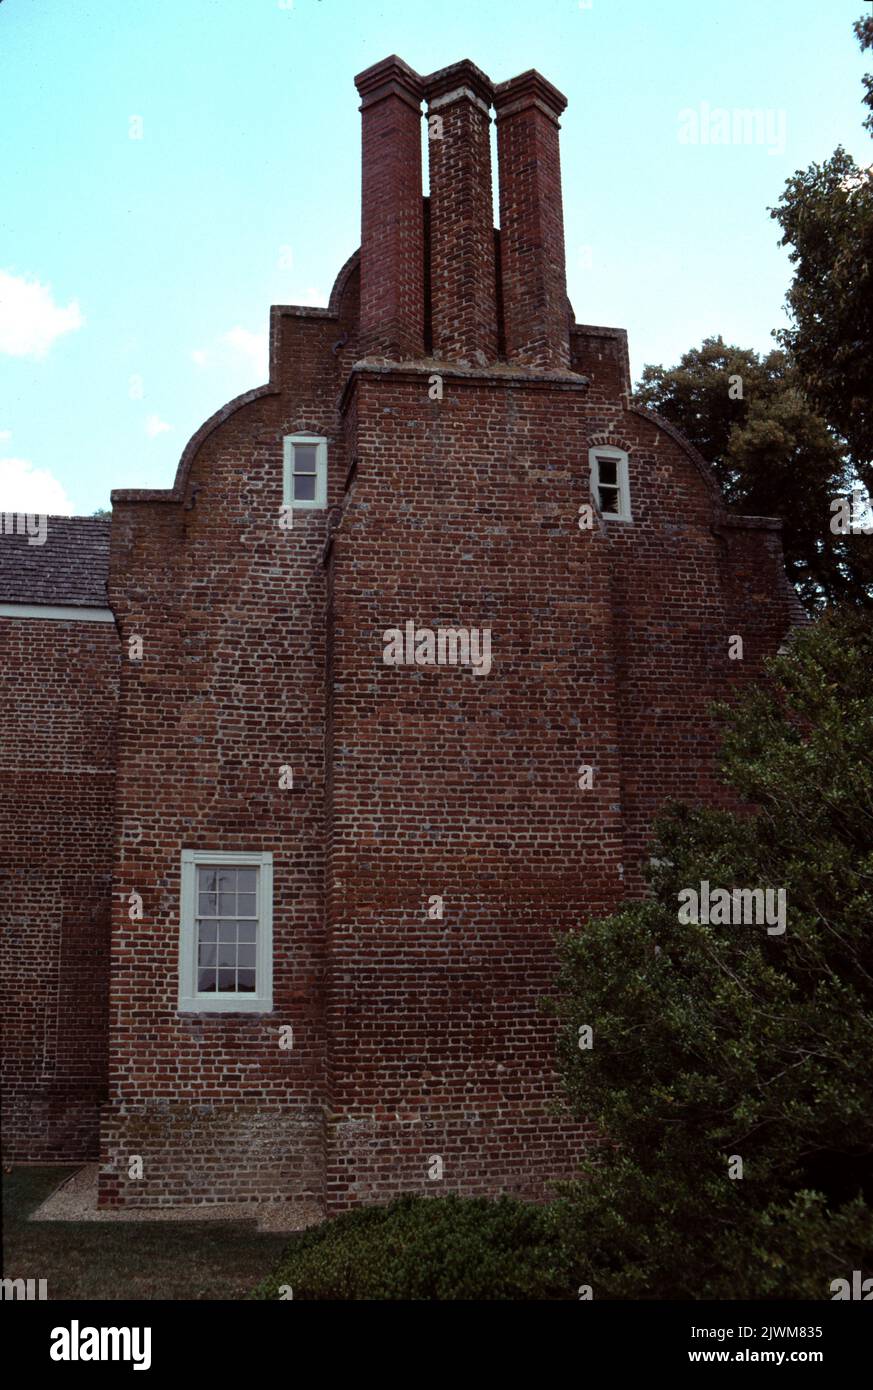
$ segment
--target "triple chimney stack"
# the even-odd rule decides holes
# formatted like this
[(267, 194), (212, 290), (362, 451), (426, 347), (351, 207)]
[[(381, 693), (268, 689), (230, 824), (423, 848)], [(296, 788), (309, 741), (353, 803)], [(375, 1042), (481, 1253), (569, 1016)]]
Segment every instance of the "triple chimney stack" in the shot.
[[(567, 300), (559, 148), (559, 119), (567, 100), (535, 70), (497, 85), (467, 59), (423, 78), (394, 55), (364, 71), (355, 80), (362, 101), (361, 353), (397, 361), (427, 359), (487, 367), (502, 359), (519, 367), (565, 371), (569, 368), (569, 308)], [(500, 233), (493, 228), (490, 126), (493, 108), (497, 127)], [(430, 189), (429, 203), (422, 197), (421, 102), (426, 102)]]

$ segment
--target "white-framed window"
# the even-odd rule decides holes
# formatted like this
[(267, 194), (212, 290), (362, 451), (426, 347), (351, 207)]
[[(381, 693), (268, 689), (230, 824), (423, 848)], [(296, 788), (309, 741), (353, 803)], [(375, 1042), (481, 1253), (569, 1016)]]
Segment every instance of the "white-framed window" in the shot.
[(327, 504), (327, 439), (313, 435), (296, 434), (284, 437), (284, 468), (283, 473), (284, 505), (296, 509), (324, 509)]
[(272, 1010), (272, 854), (182, 850), (181, 873), (180, 952), (179, 965), (179, 1010), (187, 1012), (266, 1012)]
[(626, 452), (613, 446), (599, 446), (589, 449), (591, 491), (603, 519), (631, 522), (632, 518), (630, 502), (628, 456)]

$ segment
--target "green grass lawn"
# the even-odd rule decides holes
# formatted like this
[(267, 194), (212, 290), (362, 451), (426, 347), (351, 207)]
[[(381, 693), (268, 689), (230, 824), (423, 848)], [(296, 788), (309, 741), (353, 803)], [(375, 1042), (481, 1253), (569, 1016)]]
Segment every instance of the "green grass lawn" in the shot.
[(29, 1222), (26, 1217), (72, 1172), (69, 1167), (18, 1168), (3, 1176), (3, 1277), (46, 1279), (49, 1300), (154, 1299), (190, 1300), (241, 1299), (269, 1273), (294, 1236), (257, 1231), (255, 1221), (139, 1222)]

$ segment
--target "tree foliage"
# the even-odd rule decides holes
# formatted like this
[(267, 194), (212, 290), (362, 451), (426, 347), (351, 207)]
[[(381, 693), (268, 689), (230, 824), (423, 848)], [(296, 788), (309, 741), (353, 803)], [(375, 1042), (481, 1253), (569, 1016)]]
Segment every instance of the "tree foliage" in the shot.
[[(873, 16), (860, 18), (854, 25), (854, 30), (862, 50), (873, 49)], [(865, 90), (864, 103), (870, 109), (864, 124), (873, 136), (873, 75), (867, 73), (863, 79)]]
[(840, 601), (863, 603), (873, 599), (873, 560), (861, 535), (836, 536), (831, 530), (833, 498), (850, 493), (853, 477), (841, 441), (807, 402), (790, 356), (777, 348), (765, 355), (724, 342), (720, 335), (685, 353), (676, 367), (645, 366), (637, 391), (637, 400), (675, 424), (711, 464), (729, 508), (746, 514), (776, 516), (783, 520), (783, 543), (787, 572), (809, 608)]
[[(797, 173), (788, 181), (778, 206), (770, 211), (782, 228), (782, 244), (789, 246), (795, 274), (786, 299), (793, 325), (778, 334), (781, 343), (792, 353), (806, 396), (847, 443), (856, 469), (869, 492), (873, 493), (873, 170), (858, 166), (840, 145), (829, 160)], [(863, 49), (873, 48), (873, 19), (865, 18), (856, 22), (855, 31)], [(865, 77), (866, 128), (873, 134), (873, 76)]]
[[(568, 1194), (562, 1227), (568, 1246), (584, 1251), (596, 1297), (830, 1297), (830, 1283), (858, 1269), (873, 1273), (873, 1108), (870, 1104), (869, 1056), (873, 1034), (873, 749), (873, 623), (865, 614), (832, 614), (799, 634), (771, 666), (767, 682), (724, 715), (724, 778), (756, 811), (671, 808), (658, 826), (650, 901), (627, 906), (563, 939), (557, 1010), (563, 1022), (560, 1069), (574, 1113), (596, 1119), (609, 1141)], [(678, 912), (679, 892), (705, 881), (713, 886), (786, 889), (788, 927), (781, 936), (762, 925), (682, 924)], [(594, 1027), (593, 1048), (580, 1050), (579, 1026)], [(742, 1179), (728, 1176), (732, 1157), (743, 1159)]]

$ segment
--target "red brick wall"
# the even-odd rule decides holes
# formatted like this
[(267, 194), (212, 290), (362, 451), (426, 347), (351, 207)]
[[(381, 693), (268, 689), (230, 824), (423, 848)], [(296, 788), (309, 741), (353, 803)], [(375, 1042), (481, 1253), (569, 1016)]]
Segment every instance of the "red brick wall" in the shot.
[[(275, 389), (225, 413), (197, 450), (178, 501), (155, 502), (122, 493), (115, 498), (110, 597), (121, 627), (123, 652), (132, 634), (143, 636), (143, 661), (122, 663), (119, 735), (117, 894), (114, 905), (111, 989), (110, 1097), (103, 1119), (101, 1202), (132, 1204), (306, 1196), (321, 1191), (324, 1054), (321, 982), (324, 967), (323, 878), (325, 577), (321, 562), (327, 513), (296, 510), (291, 530), (281, 529), (283, 437), (305, 428), (329, 436), (330, 502), (338, 499), (346, 469), (333, 406), (353, 341), (333, 352), (351, 321), (326, 314), (277, 309), (273, 313)], [(180, 860), (182, 849), (269, 851), (273, 853), (274, 1007), (270, 1014), (178, 1014), (178, 969)], [(126, 897), (134, 889), (143, 898), (143, 921), (130, 921)], [(293, 791), (278, 788), (280, 766), (293, 767)], [(143, 1178), (128, 1178), (130, 1156), (143, 1157)], [(281, 1026), (293, 1027), (294, 1047), (279, 1049)], [(353, 275), (344, 308), (357, 309)]]
[[(586, 803), (576, 786), (576, 764), (599, 732), (608, 739), (613, 713), (609, 605), (604, 538), (575, 531), (575, 491), (581, 476), (571, 461), (585, 439), (582, 394), (530, 383), (480, 382), (446, 375), (444, 400), (428, 401), (426, 374), (362, 376), (356, 389), (358, 477), (331, 555), (333, 650), (330, 754), (328, 1046), (332, 1121), (327, 1194), (332, 1208), (405, 1190), (437, 1191), (426, 1172), (431, 1155), (445, 1161), (444, 1191), (544, 1193), (544, 1179), (570, 1172), (581, 1151), (585, 1131), (552, 1118), (551, 1029), (537, 1007), (552, 975), (552, 932), (575, 925), (585, 911), (610, 904), (618, 890), (619, 820), (611, 811), (618, 760), (602, 749), (602, 777)], [(382, 663), (382, 632), (411, 618), (422, 626), (490, 626), (495, 646), (494, 669), (481, 678), (464, 669), (389, 667)], [(427, 919), (431, 894), (445, 897), (444, 920)]]
[[(725, 805), (734, 800), (717, 777), (718, 730), (708, 716), (708, 706), (760, 672), (763, 658), (773, 653), (798, 614), (798, 602), (784, 575), (778, 522), (728, 516), (704, 464), (670, 427), (659, 427), (647, 413), (626, 409), (629, 383), (626, 336), (619, 330), (580, 326), (572, 335), (574, 368), (588, 376), (589, 444), (610, 444), (628, 451), (633, 525), (608, 522), (619, 712), (625, 889), (634, 894), (643, 892), (652, 818), (668, 798)], [(744, 638), (743, 660), (729, 658), (729, 639), (736, 634)]]
[[(270, 385), (228, 405), (194, 437), (172, 493), (115, 493), (110, 596), (121, 632), (117, 805), (111, 848), (111, 739), (116, 633), (42, 624), (12, 656), (9, 773), (21, 781), (25, 819), (7, 827), (23, 956), (12, 985), (27, 985), (47, 937), (73, 1008), (59, 1014), (46, 975), (27, 990), (12, 1068), (33, 1085), (55, 1006), (54, 1059), (65, 1059), (21, 1142), (57, 1156), (73, 1145), (50, 1106), (65, 1105), (74, 1136), (92, 1125), (101, 1069), (99, 936), (84, 917), (107, 903), (107, 872), (113, 872), (108, 1099), (102, 1114), (101, 1201), (132, 1205), (324, 1196), (330, 1210), (407, 1191), (545, 1195), (550, 1180), (570, 1174), (593, 1132), (556, 1112), (552, 1025), (539, 1005), (554, 981), (554, 936), (641, 889), (651, 816), (669, 796), (718, 800), (708, 702), (755, 671), (794, 616), (773, 527), (727, 518), (704, 464), (665, 426), (629, 406), (626, 338), (619, 329), (568, 326), (556, 117), (564, 99), (535, 73), (499, 87), (502, 303), (510, 362), (473, 369), (452, 363), (494, 351), (500, 305), (489, 303), (490, 264), (471, 280), (468, 237), (484, 219), (485, 124), (456, 102), (446, 108), (448, 143), (437, 155), (429, 250), (443, 397), (431, 400), (435, 362), (397, 363), (422, 354), (426, 287), (417, 98), (427, 84), (393, 58), (362, 73), (364, 170), (362, 257), (345, 268), (329, 311), (273, 308)], [(274, 865), (274, 1006), (271, 1014), (178, 1014), (179, 868), (183, 849), (272, 852)], [(411, 621), (423, 627), (490, 628), (493, 670), (385, 665), (383, 633)], [(293, 529), (281, 529), (283, 436), (307, 429), (329, 438), (329, 511), (295, 512)], [(627, 450), (634, 522), (578, 527), (594, 442)], [(21, 749), (34, 749), (48, 780), (30, 777)], [(727, 661), (730, 635), (747, 639), (743, 663)], [(129, 919), (129, 893), (142, 896), (143, 920)], [(278, 788), (282, 765), (294, 768), (294, 790)], [(128, 660), (129, 637), (143, 639), (142, 661)], [(581, 765), (594, 767), (593, 788), (578, 787)], [(282, 1026), (294, 1028), (293, 1050), (278, 1047)], [(427, 916), (433, 895), (445, 901), (442, 920)], [(84, 774), (65, 779), (67, 755)]]
[[(639, 872), (652, 812), (670, 795), (718, 797), (712, 773), (713, 733), (705, 707), (735, 673), (727, 659), (727, 636), (745, 621), (712, 528), (714, 495), (686, 451), (653, 423), (598, 399), (598, 386), (445, 373), (443, 400), (429, 401), (426, 370), (359, 373), (355, 398), (356, 481), (331, 551), (332, 656), (329, 755), (332, 765), (329, 837), (327, 1036), (331, 1120), (326, 1191), (331, 1209), (405, 1190), (544, 1194), (548, 1179), (570, 1172), (591, 1132), (553, 1117), (552, 1032), (539, 1007), (554, 974), (553, 936), (642, 887)], [(419, 626), (489, 626), (494, 666), (487, 677), (459, 668), (384, 666), (382, 633), (411, 619)], [(630, 451), (634, 525), (579, 530), (576, 514), (588, 495), (588, 447), (606, 436)], [(748, 653), (743, 675), (788, 626), (786, 596), (764, 552), (755, 621), (767, 639)], [(605, 363), (618, 372), (624, 345), (614, 333)], [(583, 762), (595, 768), (593, 789), (580, 791), (576, 777)], [(426, 916), (432, 893), (446, 900), (442, 922)], [(430, 1157), (444, 1159), (442, 1185), (427, 1177)]]
[(105, 1095), (107, 1027), (106, 975), (113, 826), (115, 705), (117, 689), (118, 639), (112, 624), (0, 617), (0, 777), (4, 790), (0, 803), (0, 988), (3, 1000), (2, 1090), (4, 1157), (8, 1160), (83, 1160), (97, 1157), (99, 1104)]

